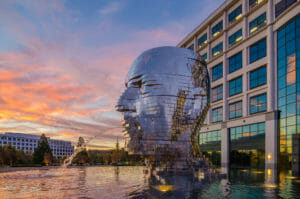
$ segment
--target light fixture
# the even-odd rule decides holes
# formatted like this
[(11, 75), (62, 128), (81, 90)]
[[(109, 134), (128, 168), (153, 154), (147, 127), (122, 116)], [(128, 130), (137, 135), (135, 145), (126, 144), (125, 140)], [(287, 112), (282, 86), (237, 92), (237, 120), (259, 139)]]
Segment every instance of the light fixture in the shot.
[(272, 159), (272, 154), (270, 153), (268, 153), (267, 158), (269, 161)]
[(251, 29), (250, 32), (251, 33), (257, 30), (257, 27), (255, 27)]

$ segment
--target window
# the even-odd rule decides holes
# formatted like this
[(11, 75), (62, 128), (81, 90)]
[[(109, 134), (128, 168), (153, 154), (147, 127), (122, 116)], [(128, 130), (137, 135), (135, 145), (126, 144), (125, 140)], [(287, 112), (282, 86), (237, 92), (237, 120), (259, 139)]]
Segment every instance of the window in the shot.
[(275, 4), (275, 17), (277, 17), (282, 13), (294, 3), (298, 1), (296, 0), (282, 0), (278, 2), (277, 0), (278, 3)]
[(223, 29), (223, 21), (220, 21), (219, 23), (215, 25), (212, 29), (212, 36), (214, 37), (218, 35)]
[(249, 33), (250, 35), (254, 33), (262, 28), (267, 24), (266, 17), (266, 13), (264, 13), (262, 14), (253, 20), (249, 23), (249, 29), (250, 33)]
[(249, 0), (249, 5), (250, 9), (252, 9), (256, 7), (256, 6), (265, 1), (266, 0)]
[(221, 107), (217, 107), (219, 108), (212, 109), (212, 122), (218, 122), (223, 120), (223, 108)]
[(191, 50), (194, 51), (194, 44), (191, 45), (187, 48)]
[(250, 63), (252, 63), (266, 56), (266, 39), (264, 39), (256, 43), (251, 46), (250, 47)]
[(207, 33), (206, 33), (198, 39), (198, 47), (200, 48), (204, 46), (207, 42)]
[(250, 89), (266, 84), (267, 75), (266, 70), (266, 66), (260, 68), (250, 72)]
[(233, 103), (229, 104), (229, 119), (232, 119), (237, 118), (242, 116), (242, 101), (240, 101)]
[(241, 5), (238, 7), (229, 14), (228, 19), (228, 20), (230, 24), (241, 18), (242, 14), (242, 5)]
[(223, 86), (221, 85), (219, 86), (218, 86), (212, 89), (212, 102), (216, 102), (217, 101), (222, 100), (223, 96)]
[(215, 57), (222, 53), (223, 51), (223, 42), (220, 42), (219, 44), (212, 48), (212, 56)]
[(212, 81), (218, 80), (219, 79), (223, 77), (223, 64), (221, 63), (216, 66), (212, 68)]
[(250, 114), (253, 114), (261, 112), (266, 111), (267, 105), (267, 97), (265, 93), (257, 96), (255, 96), (250, 98)]
[(242, 68), (242, 52), (239, 53), (229, 58), (229, 73), (231, 73), (241, 68)]
[(238, 94), (242, 92), (242, 76), (239, 77), (230, 81), (229, 82), (229, 96), (232, 96)]
[(204, 53), (202, 56), (202, 57), (206, 62), (207, 60), (207, 53)]
[(230, 35), (228, 39), (229, 45), (229, 47), (231, 47), (240, 42), (240, 40), (241, 42), (243, 38), (242, 33), (242, 29), (239, 30), (231, 35), (231, 37)]

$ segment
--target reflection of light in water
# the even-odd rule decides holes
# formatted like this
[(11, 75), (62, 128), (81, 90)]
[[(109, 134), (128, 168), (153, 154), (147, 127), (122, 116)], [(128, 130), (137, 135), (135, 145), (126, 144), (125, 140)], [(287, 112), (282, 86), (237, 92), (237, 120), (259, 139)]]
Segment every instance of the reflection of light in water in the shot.
[(287, 179), (297, 179), (297, 177), (293, 176), (286, 176)]
[(244, 170), (240, 170), (241, 172), (245, 172), (249, 171), (245, 169)]
[(157, 185), (152, 187), (154, 187), (154, 188), (162, 192), (166, 192), (171, 191), (176, 189), (175, 186), (171, 185)]
[(259, 174), (264, 174), (264, 171), (252, 171), (252, 173)]
[(265, 184), (265, 187), (270, 188), (276, 188), (278, 186), (275, 184)]
[(300, 183), (300, 180), (293, 180), (293, 182)]

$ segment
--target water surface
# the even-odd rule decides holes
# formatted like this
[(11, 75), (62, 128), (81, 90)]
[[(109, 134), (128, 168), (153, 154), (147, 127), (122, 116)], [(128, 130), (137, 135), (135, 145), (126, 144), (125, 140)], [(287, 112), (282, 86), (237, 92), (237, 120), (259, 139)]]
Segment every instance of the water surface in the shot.
[(221, 179), (205, 185), (197, 184), (187, 177), (181, 176), (175, 176), (163, 186), (154, 185), (147, 179), (143, 173), (143, 167), (122, 167), (101, 166), (97, 167), (56, 168), (45, 170), (20, 171), (4, 173), (0, 173), (0, 198), (8, 199), (11, 198), (103, 198), (111, 199), (118, 198), (209, 198), (207, 199), (217, 198), (300, 198), (300, 178), (292, 177), (289, 172), (282, 172), (278, 175), (278, 180), (274, 183), (268, 183), (266, 180), (267, 176), (263, 171), (251, 170), (232, 170), (229, 179)]

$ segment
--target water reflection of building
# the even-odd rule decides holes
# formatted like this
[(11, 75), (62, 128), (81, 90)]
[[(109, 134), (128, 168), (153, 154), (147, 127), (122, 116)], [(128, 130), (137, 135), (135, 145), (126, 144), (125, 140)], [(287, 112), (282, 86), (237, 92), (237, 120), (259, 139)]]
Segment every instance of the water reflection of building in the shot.
[[(25, 152), (34, 152), (38, 145), (38, 142), (40, 138), (40, 136), (27, 134), (17, 133), (7, 133), (3, 134), (0, 134), (0, 145), (8, 145), (9, 143), (17, 149), (19, 150), (23, 150)], [(48, 140), (49, 145), (52, 151), (54, 157), (61, 158), (65, 156), (71, 156), (74, 152), (74, 146), (72, 146), (71, 142), (67, 141), (51, 139), (52, 138), (47, 138)]]
[(178, 46), (188, 48), (200, 54), (206, 59), (211, 79), (211, 97), (212, 101), (210, 110), (207, 116), (206, 123), (202, 128), (199, 140), (202, 153), (215, 164), (227, 166), (230, 162), (230, 166), (244, 167), (273, 168), (279, 162), (283, 165), (290, 166), (292, 161), (292, 135), (300, 132), (300, 18), (299, 14), (300, 6), (300, 0), (227, 0), (179, 43)]

